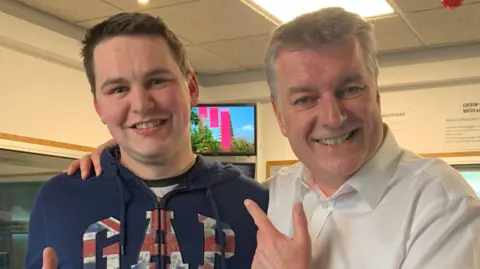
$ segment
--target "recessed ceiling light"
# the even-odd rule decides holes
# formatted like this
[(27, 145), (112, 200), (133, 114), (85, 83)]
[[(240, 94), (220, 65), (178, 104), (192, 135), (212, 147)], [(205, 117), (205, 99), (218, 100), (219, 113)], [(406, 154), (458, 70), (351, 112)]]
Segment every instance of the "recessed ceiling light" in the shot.
[(342, 7), (346, 10), (356, 13), (365, 18), (390, 14), (394, 12), (393, 8), (388, 4), (386, 0), (369, 0), (367, 5), (367, 1), (351, 0), (285, 0), (281, 1), (277, 0), (241, 0), (254, 9), (268, 17), (272, 17), (281, 22), (289, 21), (302, 14), (314, 11), (322, 8), (331, 7)]
[(149, 0), (137, 0), (139, 4), (145, 5), (143, 4), (148, 4)]

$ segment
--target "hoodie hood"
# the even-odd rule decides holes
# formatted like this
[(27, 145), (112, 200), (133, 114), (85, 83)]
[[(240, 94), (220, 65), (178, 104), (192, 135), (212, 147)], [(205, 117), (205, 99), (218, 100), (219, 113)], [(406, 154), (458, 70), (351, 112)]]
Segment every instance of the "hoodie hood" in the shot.
[[(234, 178), (238, 178), (242, 176), (242, 171), (232, 165), (224, 165), (217, 161), (210, 161), (198, 154), (194, 165), (187, 173), (183, 182), (173, 190), (157, 201), (157, 209), (165, 209), (168, 205), (169, 199), (175, 195), (179, 195), (183, 193), (195, 191), (203, 191), (211, 207), (215, 219), (218, 224), (222, 222), (217, 204), (212, 193), (212, 188), (226, 180)], [(120, 218), (120, 247), (121, 255), (126, 255), (125, 251), (126, 225), (126, 206), (129, 201), (131, 196), (128, 188), (137, 187), (146, 187), (142, 180), (120, 162), (120, 150), (118, 146), (105, 148), (101, 155), (101, 164), (104, 174), (115, 178), (120, 194), (121, 203), (120, 206), (121, 213)], [(226, 255), (225, 251), (227, 242), (221, 226), (217, 225), (215, 229), (220, 239), (220, 252), (222, 268), (227, 268)], [(157, 197), (150, 191), (152, 196)]]
[[(241, 170), (231, 165), (224, 165), (217, 161), (211, 161), (202, 156), (197, 154), (197, 158), (194, 165), (187, 174), (185, 179), (184, 184), (187, 185), (189, 190), (204, 189), (211, 187), (216, 184), (218, 184), (229, 178), (242, 176)], [(142, 180), (120, 162), (120, 150), (118, 146), (106, 148), (102, 151), (101, 158), (101, 165), (104, 174), (111, 175), (120, 176), (123, 183), (127, 186), (136, 186), (143, 185)]]

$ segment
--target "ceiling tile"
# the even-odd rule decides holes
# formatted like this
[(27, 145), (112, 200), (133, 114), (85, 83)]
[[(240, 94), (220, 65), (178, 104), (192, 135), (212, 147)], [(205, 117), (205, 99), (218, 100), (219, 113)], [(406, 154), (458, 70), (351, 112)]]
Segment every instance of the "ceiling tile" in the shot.
[(259, 68), (264, 66), (264, 59), (266, 46), (270, 35), (262, 35), (260, 36), (250, 37), (237, 39), (220, 41), (205, 43), (201, 44), (201, 46), (216, 54), (233, 61), (237, 63), (242, 66), (252, 69)]
[(109, 16), (117, 13), (122, 10), (100, 0), (93, 0), (71, 1), (67, 0), (62, 1), (54, 0), (18, 0), (18, 1), (62, 19), (70, 22), (74, 22)]
[[(99, 23), (108, 18), (109, 17), (105, 17), (103, 18), (96, 19), (80, 22), (79, 22), (76, 24), (86, 29), (88, 29)], [(177, 35), (178, 39), (179, 38), (183, 45), (188, 45), (193, 44), (191, 41), (187, 40), (182, 37)]]
[(370, 21), (374, 26), (377, 43), (377, 48), (379, 52), (383, 52), (399, 50), (404, 50), (413, 48), (422, 47), (423, 45), (417, 37), (405, 22), (398, 16), (390, 16)]
[(204, 0), (182, 5), (178, 5), (157, 9), (148, 10), (148, 12), (165, 20), (174, 32), (197, 44), (225, 39), (233, 39), (248, 36), (252, 36), (270, 33), (276, 26), (275, 24), (264, 17), (239, 0)]
[(76, 24), (86, 29), (88, 29), (101, 22), (107, 18), (109, 17), (103, 17), (101, 18), (89, 20), (78, 22)]
[(470, 41), (480, 40), (480, 3), (476, 4), (465, 5), (453, 10), (442, 9), (419, 12), (406, 14), (406, 17), (412, 26), (419, 34), (426, 45), (434, 45), (454, 43), (472, 42)]
[[(399, 9), (403, 12), (412, 12), (428, 10), (433, 9), (437, 9), (444, 8), (441, 2), (441, 0), (394, 0), (395, 3)], [(480, 0), (464, 0), (464, 5), (469, 3), (480, 2)]]
[(146, 4), (141, 4), (137, 2), (139, 1), (133, 0), (102, 0), (109, 3), (125, 11), (136, 11), (149, 9), (174, 5), (183, 4), (190, 2), (198, 1), (200, 0), (151, 0)]
[(238, 71), (243, 69), (242, 67), (221, 57), (210, 52), (209, 51), (198, 46), (185, 46), (187, 53), (188, 58), (195, 72), (202, 74), (213, 74), (234, 71)]

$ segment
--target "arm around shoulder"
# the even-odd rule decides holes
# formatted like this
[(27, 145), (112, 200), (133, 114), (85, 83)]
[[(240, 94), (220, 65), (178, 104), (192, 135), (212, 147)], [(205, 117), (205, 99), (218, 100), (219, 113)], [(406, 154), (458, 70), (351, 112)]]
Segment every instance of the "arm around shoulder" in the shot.
[(400, 269), (416, 269), (424, 268), (447, 269), (455, 268), (470, 269), (480, 269), (480, 200), (474, 197), (465, 197), (449, 201), (448, 204), (442, 203), (429, 210), (428, 214), (424, 216), (409, 241), (405, 258)]

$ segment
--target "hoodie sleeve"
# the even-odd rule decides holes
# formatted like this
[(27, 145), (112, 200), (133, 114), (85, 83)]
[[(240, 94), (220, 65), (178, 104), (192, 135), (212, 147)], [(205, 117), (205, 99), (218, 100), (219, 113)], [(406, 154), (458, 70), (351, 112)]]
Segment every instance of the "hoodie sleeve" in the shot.
[(27, 251), (24, 262), (23, 269), (38, 269), (42, 268), (43, 260), (42, 262), (43, 251), (47, 245), (47, 228), (45, 214), (44, 214), (46, 202), (45, 199), (47, 196), (45, 193), (45, 189), (46, 188), (42, 187), (36, 197), (30, 217), (29, 224), (28, 242)]

